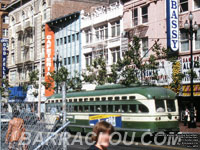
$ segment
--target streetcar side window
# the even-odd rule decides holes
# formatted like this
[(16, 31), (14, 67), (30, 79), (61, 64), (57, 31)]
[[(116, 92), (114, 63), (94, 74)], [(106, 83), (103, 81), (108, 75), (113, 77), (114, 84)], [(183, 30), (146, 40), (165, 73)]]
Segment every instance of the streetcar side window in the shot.
[(78, 112), (78, 106), (74, 106), (74, 112)]
[(128, 112), (128, 105), (122, 105), (122, 112)]
[(113, 100), (113, 97), (108, 97), (108, 100), (111, 101)]
[(166, 100), (167, 106), (167, 111), (170, 112), (175, 112), (176, 110), (175, 105), (175, 101), (173, 100)]
[(88, 101), (88, 98), (84, 98), (84, 101)]
[(155, 100), (156, 110), (158, 112), (165, 112), (165, 107), (164, 100)]
[(113, 112), (113, 105), (108, 105), (108, 112)]
[(106, 97), (102, 97), (101, 99), (102, 101), (106, 101)]
[(136, 113), (137, 111), (136, 105), (130, 105), (129, 112), (132, 113)]
[(134, 96), (129, 96), (129, 100), (135, 100), (137, 98)]
[(107, 109), (106, 105), (102, 105), (102, 112), (107, 112), (106, 107)]
[(88, 106), (84, 106), (84, 108), (85, 112), (89, 112), (89, 107)]
[(100, 99), (101, 98), (97, 97), (96, 96), (95, 101), (100, 101)]
[(138, 109), (138, 113), (148, 113), (149, 112), (148, 108), (144, 105), (143, 104), (139, 104)]
[(121, 112), (120, 107), (120, 105), (115, 105), (115, 110), (113, 111), (117, 112)]
[(82, 102), (84, 100), (81, 98), (80, 97), (79, 102)]
[(122, 96), (122, 100), (127, 100), (127, 96)]
[(95, 109), (94, 105), (91, 105), (90, 108), (90, 112), (96, 112), (94, 111)]
[(120, 100), (120, 97), (118, 95), (116, 98), (115, 96), (115, 100)]
[(83, 112), (83, 106), (79, 106), (79, 112)]
[(96, 107), (96, 112), (101, 112), (101, 107), (102, 106), (98, 105)]

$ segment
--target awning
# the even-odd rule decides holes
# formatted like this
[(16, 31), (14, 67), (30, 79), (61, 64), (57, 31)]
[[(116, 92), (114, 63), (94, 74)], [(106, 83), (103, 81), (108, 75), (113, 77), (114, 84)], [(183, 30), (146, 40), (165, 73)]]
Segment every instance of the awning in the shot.
[(22, 87), (18, 86), (19, 87), (15, 87), (9, 88), (10, 94), (9, 93), (9, 98), (8, 102), (23, 102), (26, 97), (26, 93), (23, 89)]

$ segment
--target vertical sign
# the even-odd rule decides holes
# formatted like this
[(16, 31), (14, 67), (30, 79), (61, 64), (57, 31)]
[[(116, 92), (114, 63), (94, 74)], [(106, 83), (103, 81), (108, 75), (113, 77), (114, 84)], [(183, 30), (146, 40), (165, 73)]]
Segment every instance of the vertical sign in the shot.
[[(0, 41), (2, 44), (2, 79), (6, 79), (7, 72), (8, 70), (6, 65), (7, 63), (7, 52), (8, 40), (6, 39), (1, 39), (1, 41)], [(2, 85), (3, 87), (5, 86), (3, 85)]]
[(45, 96), (50, 96), (54, 94), (54, 82), (52, 82), (53, 80), (51, 77), (51, 72), (55, 71), (54, 70), (54, 66), (53, 59), (55, 51), (54, 48), (55, 44), (54, 46), (54, 33), (51, 29), (47, 23), (45, 26), (45, 81), (48, 83), (50, 83), (50, 88), (46, 89), (45, 92)]
[(166, 19), (167, 23), (167, 44), (169, 48), (173, 51), (178, 51), (179, 47), (179, 35), (178, 37), (179, 29), (179, 19), (178, 19), (179, 17), (178, 10), (179, 12), (178, 7), (178, 0), (166, 0), (167, 10), (167, 21)]

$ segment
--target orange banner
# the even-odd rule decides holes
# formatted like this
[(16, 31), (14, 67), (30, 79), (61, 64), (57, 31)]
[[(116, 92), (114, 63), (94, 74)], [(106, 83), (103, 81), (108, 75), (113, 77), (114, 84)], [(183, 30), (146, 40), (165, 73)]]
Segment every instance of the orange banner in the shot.
[(53, 89), (55, 85), (52, 78), (51, 77), (51, 72), (55, 71), (54, 70), (54, 66), (53, 59), (55, 51), (54, 48), (55, 45), (54, 41), (55, 37), (54, 33), (51, 29), (47, 23), (45, 26), (45, 81), (50, 84), (49, 88), (45, 90), (45, 96), (52, 96), (54, 93), (54, 89)]

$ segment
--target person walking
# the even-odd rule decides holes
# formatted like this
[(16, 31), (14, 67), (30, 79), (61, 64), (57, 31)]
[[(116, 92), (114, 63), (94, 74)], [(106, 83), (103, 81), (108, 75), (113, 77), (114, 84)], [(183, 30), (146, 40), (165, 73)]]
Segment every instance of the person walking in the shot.
[[(7, 145), (8, 143), (8, 150), (16, 150), (20, 149), (20, 145), (21, 143), (19, 142), (23, 142), (24, 139), (25, 141), (25, 133), (24, 120), (19, 117), (19, 111), (17, 110), (16, 109), (13, 113), (13, 119), (9, 121), (8, 129), (7, 132), (6, 136), (6, 140), (5, 141)], [(27, 150), (27, 146), (23, 145), (22, 147), (23, 150)]]
[(184, 114), (184, 126), (187, 126), (188, 122), (189, 111), (188, 108), (186, 108)]
[(101, 121), (95, 125), (93, 129), (92, 141), (96, 142), (95, 143), (95, 144), (91, 146), (88, 150), (107, 150), (108, 147), (110, 143), (110, 137), (111, 139), (110, 135), (114, 132), (114, 127), (109, 123), (105, 121)]

